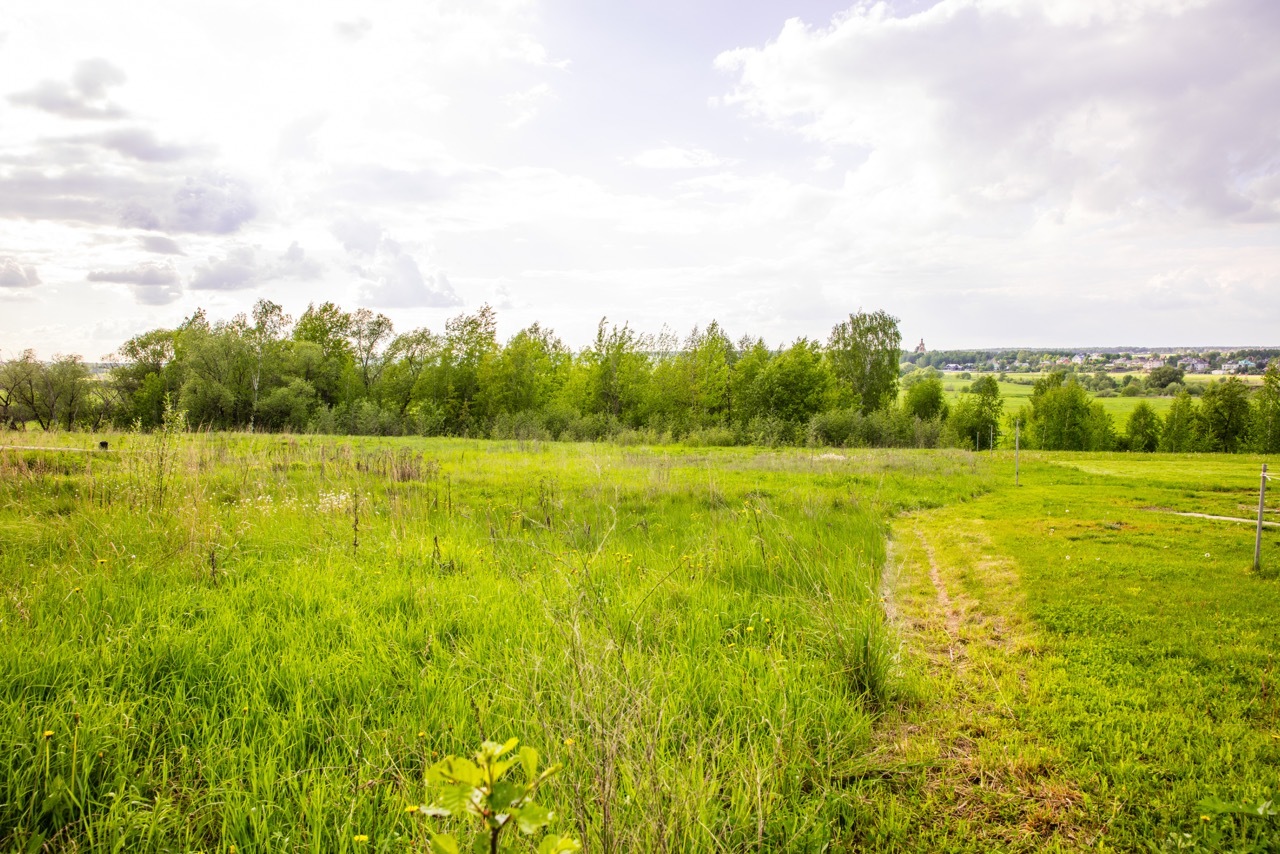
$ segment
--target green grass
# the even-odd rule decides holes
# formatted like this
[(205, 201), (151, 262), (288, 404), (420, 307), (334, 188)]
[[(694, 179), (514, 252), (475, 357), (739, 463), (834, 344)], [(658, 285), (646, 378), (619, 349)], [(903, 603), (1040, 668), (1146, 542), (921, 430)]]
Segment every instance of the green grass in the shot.
[(0, 849), (348, 851), (366, 834), (370, 851), (425, 845), (424, 829), (404, 808), (424, 801), (424, 769), (440, 755), (473, 751), (481, 739), (516, 736), (565, 768), (540, 797), (562, 815), (555, 830), (580, 835), (591, 850), (810, 848), (842, 844), (854, 805), (839, 781), (871, 741), (875, 716), (897, 695), (878, 595), (885, 518), (899, 510), (968, 498), (983, 488), (981, 469), (965, 454), (860, 454), (855, 459), (801, 452), (626, 450), (608, 447), (439, 441), (353, 441), (202, 435), (181, 440), (162, 507), (157, 438), (113, 436), (110, 455), (39, 451), (0, 452), (0, 811)]
[[(884, 728), (900, 740), (884, 749), (864, 788), (868, 811), (859, 821), (875, 846), (908, 850), (1160, 850), (1179, 847), (1218, 851), (1280, 850), (1280, 827), (1272, 820), (1218, 814), (1199, 805), (1207, 799), (1254, 805), (1280, 794), (1280, 712), (1275, 655), (1280, 612), (1280, 532), (1265, 534), (1263, 574), (1252, 572), (1253, 530), (1250, 526), (1172, 515), (1171, 511), (1248, 515), (1237, 508), (1257, 499), (1258, 458), (1055, 454), (1023, 458), (1022, 487), (1012, 487), (1007, 458), (995, 467), (1000, 483), (989, 494), (963, 506), (907, 516), (894, 525), (902, 559), (896, 588), (928, 702), (902, 708), (900, 719)], [(951, 604), (952, 630), (929, 573), (931, 554), (935, 573)]]
[[(1129, 416), (1141, 402), (1146, 402), (1158, 415), (1162, 415), (1172, 406), (1173, 396), (1146, 396), (1126, 397), (1119, 395), (1118, 391), (1113, 397), (1094, 397), (1112, 417), (1118, 430), (1122, 431)], [(1030, 383), (1004, 381), (998, 383), (1005, 405), (1005, 414), (1011, 414), (1027, 406), (1033, 389)], [(960, 379), (956, 372), (944, 373), (943, 380), (947, 402), (953, 406), (963, 389), (973, 381)], [(1206, 385), (1211, 381), (1225, 379), (1221, 377), (1208, 375), (1188, 375), (1184, 381), (1188, 384)], [(1255, 386), (1261, 384), (1261, 376), (1240, 376), (1244, 382)], [(1118, 384), (1122, 381), (1124, 374), (1111, 374)], [(1036, 375), (1023, 375), (1028, 381), (1033, 381)], [(983, 375), (973, 374), (974, 378)], [(1140, 373), (1134, 376), (1144, 376)]]
[(62, 451), (0, 451), (0, 850), (425, 851), (427, 820), (405, 812), (427, 798), (424, 770), (442, 754), (472, 752), (482, 738), (518, 737), (564, 768), (538, 797), (560, 814), (552, 830), (581, 837), (590, 851), (796, 850), (979, 851), (1104, 850), (1280, 850), (1275, 823), (1203, 810), (1205, 798), (1253, 804), (1280, 790), (1280, 716), (1274, 660), (1280, 614), (1280, 531), (1266, 532), (1264, 574), (1253, 573), (1251, 527), (1172, 515), (1175, 510), (1243, 517), (1256, 502), (1259, 459), (1245, 456), (1025, 454), (1018, 488), (1008, 453), (639, 448), (563, 444), (192, 435), (166, 448), (159, 437), (113, 436), (111, 454), (90, 453), (88, 436), (39, 437)]

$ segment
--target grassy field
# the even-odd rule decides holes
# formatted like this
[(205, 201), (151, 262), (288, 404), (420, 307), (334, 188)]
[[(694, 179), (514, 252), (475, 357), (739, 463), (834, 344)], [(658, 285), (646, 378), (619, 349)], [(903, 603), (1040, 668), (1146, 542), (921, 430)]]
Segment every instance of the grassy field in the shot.
[[(1115, 396), (1095, 398), (1112, 417), (1118, 430), (1122, 431), (1129, 416), (1140, 402), (1145, 402), (1162, 417), (1172, 404), (1173, 398), (1169, 396), (1152, 396), (1124, 397), (1117, 394)], [(998, 382), (1001, 394), (1005, 401), (1005, 413), (1013, 413), (1028, 405), (1032, 390), (1032, 385), (1019, 382)], [(942, 375), (948, 403), (954, 404), (963, 388), (973, 381), (958, 378), (958, 371)], [(1185, 381), (1189, 384), (1205, 385), (1212, 381), (1224, 378), (1207, 375), (1188, 375)], [(1261, 376), (1240, 376), (1245, 383), (1255, 386), (1261, 384)], [(1112, 374), (1117, 383), (1122, 381), (1124, 374)], [(982, 375), (973, 373), (974, 378)]]
[(593, 851), (819, 848), (847, 838), (855, 805), (841, 781), (870, 744), (877, 712), (894, 701), (892, 651), (877, 597), (886, 519), (896, 512), (969, 498), (983, 488), (982, 470), (968, 454), (861, 454), (854, 458), (801, 452), (626, 450), (611, 447), (439, 441), (355, 441), (216, 436), (112, 437), (111, 453), (0, 451), (0, 674), (0, 849), (39, 850), (393, 850), (425, 845), (425, 826), (405, 808), (425, 802), (424, 769), (442, 754), (473, 752), (483, 738), (517, 737), (565, 767), (542, 797), (562, 814), (557, 829), (575, 834)]
[[(1253, 574), (1251, 528), (1173, 514), (1175, 510), (1246, 516), (1261, 460), (1240, 456), (1023, 455), (1022, 486), (1013, 486), (1011, 454), (645, 449), (593, 445), (165, 434), (111, 437), (111, 453), (90, 452), (84, 435), (40, 440), (68, 450), (0, 450), (0, 850), (425, 851), (428, 829), (448, 826), (405, 811), (429, 799), (424, 772), (440, 755), (472, 753), (483, 739), (519, 738), (564, 767), (540, 797), (589, 851), (906, 850), (1280, 850), (1274, 819), (1239, 815), (1205, 799), (1252, 807), (1280, 789), (1280, 716), (1274, 664), (1280, 599), (1275, 573)], [(1280, 565), (1280, 536), (1267, 532), (1267, 566)]]

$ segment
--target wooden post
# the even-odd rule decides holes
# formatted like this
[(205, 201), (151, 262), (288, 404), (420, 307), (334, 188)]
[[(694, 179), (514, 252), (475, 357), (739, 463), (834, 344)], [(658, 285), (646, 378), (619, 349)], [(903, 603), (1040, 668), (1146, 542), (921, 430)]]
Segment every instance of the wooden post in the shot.
[(1020, 419), (1015, 419), (1015, 486), (1019, 486), (1020, 470), (1020, 461), (1019, 457), (1020, 451)]
[(989, 451), (994, 452), (994, 425), (989, 425)]
[(1260, 481), (1260, 490), (1255, 540), (1254, 571), (1260, 570), (1260, 556), (1262, 533), (1263, 529), (1266, 486), (1268, 478), (1267, 473), (1267, 464), (1263, 462)]

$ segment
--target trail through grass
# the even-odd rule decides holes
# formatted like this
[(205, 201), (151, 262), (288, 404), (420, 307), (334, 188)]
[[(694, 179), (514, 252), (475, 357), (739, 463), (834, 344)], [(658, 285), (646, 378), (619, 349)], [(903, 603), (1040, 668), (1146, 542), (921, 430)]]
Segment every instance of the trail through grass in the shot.
[[(1280, 849), (1280, 829), (1273, 819), (1227, 814), (1201, 806), (1208, 799), (1256, 807), (1280, 792), (1280, 708), (1276, 696), (1276, 647), (1280, 602), (1275, 573), (1252, 573), (1253, 532), (1228, 523), (1175, 516), (1159, 509), (1228, 508), (1248, 498), (1259, 460), (1237, 458), (1059, 454), (1024, 463), (1021, 489), (1005, 482), (972, 503), (904, 516), (894, 524), (896, 620), (921, 680), (918, 704), (906, 704), (897, 720), (887, 720), (863, 777), (865, 844), (886, 850), (950, 851), (1139, 850), (1273, 851)], [(1268, 531), (1263, 550), (1269, 566), (1280, 565), (1280, 532)]]

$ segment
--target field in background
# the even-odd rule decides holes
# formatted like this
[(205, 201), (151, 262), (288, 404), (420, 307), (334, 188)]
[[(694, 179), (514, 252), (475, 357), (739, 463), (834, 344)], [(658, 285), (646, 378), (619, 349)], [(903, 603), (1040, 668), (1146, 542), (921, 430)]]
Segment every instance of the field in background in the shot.
[[(1117, 430), (1123, 432), (1127, 419), (1140, 402), (1145, 402), (1159, 415), (1163, 416), (1172, 404), (1173, 396), (1151, 396), (1123, 397), (1118, 392), (1112, 397), (1094, 397), (1112, 417)], [(998, 383), (1005, 404), (1004, 409), (1006, 414), (1014, 413), (1028, 405), (1033, 389), (1032, 384), (1037, 375), (1018, 375), (1020, 379), (1027, 379), (1029, 383), (1004, 381)], [(943, 381), (947, 402), (953, 406), (958, 399), (961, 390), (982, 374), (971, 374), (971, 379), (959, 379), (959, 372), (944, 372)], [(1210, 381), (1225, 379), (1225, 377), (1196, 374), (1188, 374), (1183, 381), (1187, 384), (1207, 385)], [(1261, 376), (1249, 375), (1238, 378), (1253, 387), (1261, 384)], [(1109, 374), (1119, 385), (1125, 374)], [(1135, 373), (1134, 377), (1143, 377), (1143, 373)]]
[(424, 820), (404, 812), (426, 798), (423, 771), (440, 754), (471, 752), (482, 738), (517, 736), (566, 768), (541, 797), (589, 850), (1081, 850), (1277, 850), (1275, 820), (1232, 813), (1226, 805), (1254, 807), (1280, 790), (1280, 704), (1274, 658), (1280, 617), (1280, 532), (1267, 530), (1262, 575), (1251, 572), (1252, 528), (1173, 514), (1251, 515), (1261, 459), (1250, 456), (1022, 454), (1022, 486), (1013, 486), (1013, 453), (618, 448), (600, 445), (165, 434), (113, 437), (109, 455), (78, 434), (38, 438), (86, 451), (0, 451), (0, 849), (59, 850), (424, 850)]

